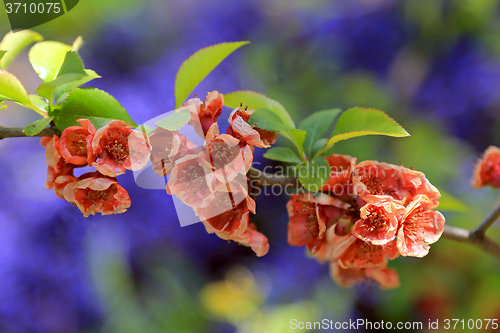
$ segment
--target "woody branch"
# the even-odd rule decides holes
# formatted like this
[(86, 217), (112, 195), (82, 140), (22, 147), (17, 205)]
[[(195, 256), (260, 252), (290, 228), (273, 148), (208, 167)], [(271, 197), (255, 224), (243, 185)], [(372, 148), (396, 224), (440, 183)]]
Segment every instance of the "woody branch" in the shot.
[[(25, 133), (24, 128), (20, 127), (6, 127), (0, 126), (0, 140), (5, 138), (22, 137), (27, 137), (29, 136)], [(55, 135), (59, 135), (61, 133), (54, 126), (50, 126), (45, 128), (39, 133), (33, 136), (40, 137), (51, 136)]]

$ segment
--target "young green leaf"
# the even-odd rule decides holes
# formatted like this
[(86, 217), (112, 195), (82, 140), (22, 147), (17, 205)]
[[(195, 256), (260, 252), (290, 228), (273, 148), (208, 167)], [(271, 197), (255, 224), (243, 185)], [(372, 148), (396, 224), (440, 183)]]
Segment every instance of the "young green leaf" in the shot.
[(50, 116), (52, 117), (44, 118), (40, 119), (28, 125), (24, 128), (24, 131), (27, 136), (33, 136), (39, 133), (52, 121), (54, 117)]
[(100, 77), (93, 71), (84, 69), (84, 65), (80, 57), (76, 52), (68, 51), (65, 56), (64, 62), (63, 62), (55, 80), (43, 84), (52, 88), (50, 96), (54, 93), (56, 94), (56, 99), (59, 99), (61, 95), (82, 84), (86, 83), (95, 78)]
[(157, 122), (153, 125), (172, 131), (177, 131), (181, 129), (184, 125), (188, 123), (191, 117), (190, 112), (186, 109), (184, 109), (176, 112)]
[(178, 108), (188, 97), (200, 82), (216, 67), (228, 56), (237, 49), (250, 42), (244, 42), (236, 42), (216, 44), (202, 49), (197, 52), (184, 61), (179, 70), (176, 76), (175, 83), (175, 98), (176, 108)]
[[(327, 138), (323, 138), (318, 140), (314, 143), (312, 150), (312, 156), (316, 156), (326, 145), (328, 141), (328, 139)], [(320, 155), (323, 156), (327, 156), (324, 154)]]
[(229, 107), (234, 109), (239, 107), (241, 103), (244, 107), (247, 106), (251, 110), (263, 109), (267, 109), (272, 111), (280, 118), (282, 123), (292, 128), (295, 128), (295, 125), (290, 115), (284, 107), (278, 102), (262, 94), (256, 92), (250, 91), (238, 91), (223, 95), (224, 96), (225, 105)]
[(8, 72), (4, 70), (0, 70), (0, 100), (6, 100), (15, 101), (25, 105), (31, 105), (28, 95), (25, 89), (19, 80), (15, 76)]
[(45, 117), (46, 112), (40, 109), (31, 103), (30, 99), (25, 89), (19, 80), (15, 76), (8, 72), (4, 70), (0, 70), (0, 100), (6, 100), (15, 101), (15, 102), (33, 110), (39, 114)]
[(299, 156), (293, 151), (289, 148), (285, 147), (275, 147), (270, 149), (269, 149), (265, 152), (264, 157), (268, 159), (284, 162), (297, 164), (301, 163), (301, 160)]
[(319, 191), (322, 186), (327, 182), (329, 178), (331, 173), (331, 169), (327, 160), (323, 157), (317, 157), (298, 169), (298, 177), (301, 184), (307, 189), (312, 192)]
[(297, 148), (302, 159), (304, 154), (303, 148), (303, 144), (305, 140), (306, 136), (306, 132), (284, 124), (280, 118), (276, 113), (271, 111), (267, 109), (258, 109), (253, 112), (248, 121), (251, 126), (270, 131), (277, 131), (285, 137), (293, 142)]
[(43, 40), (43, 37), (39, 34), (35, 32), (28, 30), (24, 30), (13, 33), (12, 31), (7, 34), (0, 43), (0, 50), (3, 50), (7, 52), (0, 60), (0, 69), (6, 69), (9, 65), (16, 57), (21, 51), (32, 43), (38, 41)]
[(54, 87), (48, 86), (44, 84), (41, 84), (38, 88), (36, 92), (39, 96), (44, 98), (50, 101), (53, 97), (54, 89)]
[(84, 68), (84, 65), (80, 57), (76, 52), (72, 51), (68, 51), (65, 56), (64, 60), (57, 74), (56, 79), (50, 82), (47, 82), (47, 84), (52, 86), (56, 86), (70, 82), (81, 78), (82, 77), (87, 75)]
[(41, 96), (37, 95), (30, 94), (28, 96), (32, 104), (38, 108), (44, 111), (47, 111), (46, 108), (48, 104), (46, 99), (42, 98)]
[(61, 103), (69, 94), (73, 89), (91, 81), (91, 80), (102, 77), (94, 71), (89, 69), (85, 69), (86, 75), (80, 78), (58, 86), (55, 89), (55, 94), (56, 104)]
[(8, 51), (0, 50), (0, 62), (3, 57), (7, 52)]
[(29, 60), (35, 71), (42, 80), (44, 82), (49, 82), (55, 80), (65, 60), (67, 52), (72, 50), (71, 46), (59, 42), (51, 41), (44, 41), (36, 44), (30, 49), (29, 56)]
[(55, 94), (56, 105), (66, 98), (71, 90), (96, 78), (101, 77), (93, 71), (84, 69), (84, 65), (79, 55), (73, 51), (68, 51), (55, 80), (42, 84), (37, 91), (43, 97), (51, 101)]
[(394, 120), (383, 112), (379, 110), (367, 108), (356, 107), (347, 110), (341, 115), (332, 134), (332, 135), (327, 144), (328, 148), (337, 142), (355, 137), (370, 135), (382, 135), (396, 137), (404, 137), (409, 136), (409, 133)]
[(294, 130), (292, 131), (284, 132), (282, 131), (280, 132), (284, 137), (289, 138), (290, 136), (290, 139), (294, 144), (298, 150), (300, 156), (302, 156), (303, 160), (305, 160), (303, 146), (304, 142), (306, 138), (306, 132), (302, 130)]
[(284, 124), (280, 118), (273, 112), (267, 109), (263, 108), (262, 109), (258, 109), (253, 112), (249, 118), (248, 123), (253, 127), (257, 127), (264, 130), (273, 131), (291, 131), (298, 130), (293, 127)]
[(136, 125), (127, 112), (114, 97), (103, 91), (96, 88), (78, 88), (73, 90), (67, 98), (64, 103), (60, 104), (52, 113), (54, 117), (54, 122), (59, 130), (63, 130), (69, 126), (78, 125), (76, 120), (82, 118), (87, 118), (98, 128), (102, 127), (112, 120), (121, 120), (134, 126)]
[(2, 104), (5, 102), (2, 100), (0, 100), (0, 111), (5, 109), (9, 106)]
[(340, 112), (340, 109), (332, 109), (330, 110), (318, 111), (303, 120), (299, 126), (299, 129), (305, 130), (307, 133), (304, 144), (304, 149), (307, 154), (310, 153), (316, 141), (323, 137), (335, 118)]

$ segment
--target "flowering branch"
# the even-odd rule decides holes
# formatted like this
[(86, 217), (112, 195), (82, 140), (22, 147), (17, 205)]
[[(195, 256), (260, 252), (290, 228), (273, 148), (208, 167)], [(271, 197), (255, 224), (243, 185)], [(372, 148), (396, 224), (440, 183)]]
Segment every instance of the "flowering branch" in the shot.
[(476, 236), (477, 237), (481, 235), (485, 236), (484, 235), (487, 230), (500, 216), (500, 206), (495, 209), (485, 221), (473, 232)]
[[(28, 137), (25, 132), (24, 128), (20, 127), (6, 127), (0, 126), (0, 140), (5, 138), (22, 137)], [(34, 136), (41, 137), (51, 136), (60, 134), (60, 133), (55, 127), (51, 126), (46, 128), (45, 128), (40, 132), (39, 133), (34, 135)]]
[[(476, 230), (471, 231), (461, 228), (446, 225), (442, 236), (448, 239), (472, 245), (477, 247), (495, 256), (500, 259), (500, 245), (484, 235), (486, 231), (500, 216), (500, 206), (491, 213), (491, 214)], [(281, 175), (277, 175), (263, 172), (252, 167), (247, 174), (248, 177), (252, 183), (252, 185), (260, 187), (277, 185), (284, 186), (290, 186), (301, 187), (299, 180), (295, 177)]]
[[(500, 245), (495, 242), (486, 236), (485, 233), (490, 226), (500, 217), (500, 205), (485, 220), (476, 230), (471, 231), (461, 228), (446, 225), (442, 236), (448, 239), (476, 246), (500, 259)], [(259, 187), (279, 185), (277, 186), (289, 186), (298, 188), (302, 187), (299, 181), (296, 177), (290, 176), (267, 173), (251, 167), (247, 174), (248, 178), (252, 181), (252, 185)], [(27, 137), (23, 127), (6, 127), (0, 126), (0, 139), (18, 137)], [(45, 128), (39, 133), (34, 136), (40, 137), (57, 135), (61, 133), (53, 126)]]

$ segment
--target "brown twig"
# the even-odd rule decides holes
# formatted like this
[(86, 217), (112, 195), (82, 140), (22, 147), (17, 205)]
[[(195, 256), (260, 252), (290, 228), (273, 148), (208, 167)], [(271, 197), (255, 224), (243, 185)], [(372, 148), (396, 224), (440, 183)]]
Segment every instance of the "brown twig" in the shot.
[(290, 177), (285, 175), (280, 175), (263, 172), (259, 170), (252, 167), (247, 174), (248, 178), (252, 181), (254, 185), (259, 187), (268, 186), (274, 186), (274, 185), (295, 187), (299, 188), (302, 187), (298, 179), (294, 177)]
[[(475, 246), (495, 256), (500, 259), (500, 245), (484, 235), (486, 231), (500, 216), (500, 207), (498, 207), (476, 230), (472, 231), (448, 225), (446, 225), (442, 236), (448, 239)], [(297, 178), (286, 176), (279, 176), (272, 174), (263, 172), (252, 167), (247, 174), (250, 180), (257, 186), (270, 186), (274, 185), (289, 186), (293, 186), (300, 183)]]
[(446, 225), (442, 236), (448, 239), (476, 246), (500, 259), (500, 245), (495, 242), (483, 234), (477, 234), (476, 232), (448, 225)]

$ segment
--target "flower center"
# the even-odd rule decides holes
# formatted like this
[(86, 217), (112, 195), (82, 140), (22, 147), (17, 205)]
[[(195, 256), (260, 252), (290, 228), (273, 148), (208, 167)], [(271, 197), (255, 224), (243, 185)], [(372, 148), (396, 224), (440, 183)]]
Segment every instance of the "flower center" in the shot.
[(106, 146), (106, 150), (108, 154), (111, 158), (117, 162), (122, 161), (129, 156), (129, 152), (128, 143), (127, 137), (122, 134), (121, 132), (117, 131), (110, 130), (109, 135)]
[(213, 167), (218, 169), (227, 165), (237, 157), (239, 153), (239, 146), (237, 145), (230, 144), (223, 142), (213, 142), (209, 145), (212, 161)]
[(365, 218), (365, 222), (367, 225), (367, 229), (369, 232), (373, 232), (377, 230), (381, 231), (387, 229), (387, 218), (379, 213), (377, 210), (370, 212), (368, 216)]
[(380, 195), (384, 194), (384, 189), (382, 184), (383, 180), (383, 179), (377, 177), (369, 172), (368, 171), (368, 175), (363, 175), (361, 178), (361, 182), (366, 185), (367, 188), (370, 193), (376, 195)]
[(87, 148), (86, 135), (85, 135), (81, 133), (76, 133), (71, 139), (71, 143), (68, 148), (69, 151), (71, 155), (76, 156), (86, 156), (87, 154)]
[(205, 173), (203, 169), (200, 165), (191, 165), (182, 168), (179, 173), (178, 182), (181, 183), (189, 183), (189, 188), (195, 193), (198, 188), (204, 183)]
[(360, 261), (364, 259), (365, 259), (370, 262), (373, 262), (374, 259), (378, 253), (382, 248), (382, 246), (377, 245), (373, 245), (369, 243), (361, 241), (358, 242), (363, 242), (358, 246), (357, 251), (357, 257), (358, 257)]
[(317, 236), (319, 235), (318, 219), (314, 205), (304, 202), (302, 203), (303, 207), (302, 212), (308, 215), (306, 217), (307, 229), (310, 235)]

